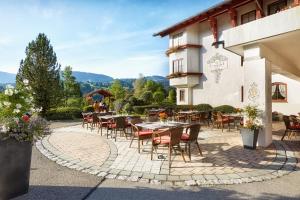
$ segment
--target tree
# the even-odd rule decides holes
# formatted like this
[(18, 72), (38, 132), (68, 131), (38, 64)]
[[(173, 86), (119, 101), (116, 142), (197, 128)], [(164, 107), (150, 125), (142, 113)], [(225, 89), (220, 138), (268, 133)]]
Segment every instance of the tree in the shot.
[(71, 97), (79, 97), (81, 96), (80, 89), (80, 84), (76, 82), (76, 78), (72, 75), (72, 68), (70, 66), (66, 66), (64, 70), (62, 75), (63, 79), (63, 83), (64, 91), (65, 103)]
[(140, 98), (143, 92), (144, 85), (145, 83), (145, 79), (142, 74), (140, 74), (138, 79), (135, 80), (133, 85), (134, 87), (134, 95), (136, 98)]
[(176, 103), (176, 92), (174, 88), (170, 88), (168, 93), (168, 97), (167, 98), (170, 103)]
[(163, 102), (164, 98), (165, 100), (165, 94), (161, 91), (160, 90), (156, 91), (153, 95), (153, 98), (156, 103), (160, 103)]
[(26, 55), (25, 59), (20, 61), (20, 67), (17, 76), (17, 87), (23, 87), (23, 80), (29, 80), (29, 85), (32, 89), (32, 93), (34, 101), (35, 106), (43, 108), (41, 114), (45, 115), (50, 108), (55, 107), (59, 104), (61, 100), (62, 91), (62, 85), (60, 81), (60, 66), (57, 62), (57, 58), (52, 46), (51, 47), (50, 41), (44, 33), (40, 33), (36, 39), (28, 44), (25, 51)]
[(126, 92), (124, 88), (122, 86), (120, 80), (114, 80), (114, 81), (110, 88), (111, 93), (114, 95), (115, 99), (124, 99), (126, 94)]
[(140, 99), (142, 100), (147, 104), (151, 103), (153, 100), (153, 95), (151, 91), (146, 91), (141, 95)]

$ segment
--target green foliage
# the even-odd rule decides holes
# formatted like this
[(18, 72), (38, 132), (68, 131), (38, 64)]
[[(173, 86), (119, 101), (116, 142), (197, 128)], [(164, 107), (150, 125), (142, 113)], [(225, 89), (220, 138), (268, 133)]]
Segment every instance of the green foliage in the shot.
[(134, 95), (136, 98), (140, 98), (143, 92), (143, 90), (145, 83), (145, 79), (142, 74), (140, 74), (138, 79), (135, 80), (133, 85), (134, 87)]
[(170, 103), (176, 103), (176, 90), (174, 88), (170, 88), (168, 92), (168, 97), (167, 98)]
[(146, 113), (147, 111), (151, 109), (156, 109), (161, 107), (158, 105), (146, 105), (144, 106), (133, 106), (133, 109), (134, 113), (141, 115)]
[(212, 110), (214, 111), (218, 111), (224, 113), (234, 113), (236, 112), (236, 108), (232, 107), (234, 106), (226, 105), (223, 105), (216, 107)]
[(123, 108), (124, 111), (129, 114), (133, 112), (133, 107), (130, 103), (126, 103)]
[(211, 105), (207, 104), (199, 104), (195, 106), (195, 109), (199, 111), (212, 111), (213, 109), (213, 107)]
[(118, 99), (113, 102), (114, 109), (117, 113), (121, 113), (121, 112), (123, 108), (124, 102), (122, 99)]
[(17, 88), (24, 87), (23, 80), (29, 80), (29, 85), (32, 89), (32, 93), (34, 100), (34, 104), (38, 107), (42, 107), (42, 115), (44, 115), (49, 109), (57, 106), (61, 102), (62, 92), (62, 85), (60, 81), (60, 73), (59, 75), (60, 66), (57, 62), (56, 54), (54, 52), (49, 40), (45, 34), (39, 34), (35, 41), (30, 42), (26, 48), (26, 56), (24, 60), (21, 60), (20, 67), (16, 78), (17, 82)]
[(83, 107), (83, 112), (94, 112), (94, 109), (92, 105), (88, 105), (88, 106)]
[(63, 84), (64, 94), (65, 102), (67, 105), (67, 100), (71, 97), (80, 97), (81, 95), (80, 91), (80, 87), (79, 83), (76, 82), (76, 78), (72, 75), (72, 69), (70, 66), (66, 66), (64, 70), (62, 75), (63, 79)]
[(147, 104), (151, 103), (153, 100), (153, 95), (151, 91), (147, 91), (143, 92), (143, 93), (140, 98), (140, 99), (146, 103)]
[(82, 112), (80, 108), (76, 107), (59, 107), (55, 109), (51, 109), (51, 110), (47, 112), (46, 116), (48, 120), (66, 120), (77, 119), (82, 117)]
[(124, 88), (122, 86), (120, 81), (119, 80), (115, 80), (111, 86), (110, 88), (110, 92), (114, 95), (115, 99), (124, 99), (126, 94), (126, 92)]
[(155, 93), (154, 91), (153, 98), (154, 102), (157, 103), (163, 102), (163, 101), (165, 98), (165, 96), (163, 92), (161, 91), (156, 91)]
[(84, 104), (83, 99), (84, 98), (79, 97), (75, 98), (75, 97), (71, 98), (68, 98), (66, 102), (67, 107), (75, 107), (82, 108), (83, 104)]
[(244, 113), (246, 116), (246, 122), (244, 126), (249, 129), (254, 130), (258, 129), (262, 127), (262, 125), (259, 119), (258, 119), (262, 111), (257, 108), (259, 107), (255, 106), (247, 105), (244, 109)]

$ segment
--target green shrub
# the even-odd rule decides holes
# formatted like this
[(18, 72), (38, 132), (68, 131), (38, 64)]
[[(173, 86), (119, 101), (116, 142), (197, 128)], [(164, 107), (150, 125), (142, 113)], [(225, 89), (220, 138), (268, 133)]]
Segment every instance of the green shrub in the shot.
[(219, 111), (223, 113), (235, 113), (236, 112), (236, 108), (232, 107), (234, 106), (226, 105), (223, 105), (216, 107), (212, 110), (215, 111)]
[(70, 107), (80, 107), (81, 108), (83, 104), (83, 100), (80, 96), (80, 98), (69, 98), (67, 101), (67, 106)]
[(161, 107), (162, 106), (156, 105), (147, 105), (143, 106), (133, 106), (133, 111), (137, 114), (141, 115), (146, 113), (148, 110), (153, 109), (157, 109)]
[(81, 109), (76, 107), (58, 107), (60, 108), (52, 109), (46, 113), (46, 118), (49, 120), (66, 120), (80, 118), (82, 117), (81, 113), (82, 113)]
[(213, 107), (211, 105), (207, 104), (199, 104), (195, 106), (194, 106), (196, 110), (201, 111), (209, 111), (213, 110)]
[(94, 109), (92, 105), (88, 105), (88, 106), (83, 107), (83, 112), (94, 112)]
[(130, 103), (126, 103), (123, 108), (124, 112), (128, 113), (132, 113), (133, 112), (133, 108), (131, 104)]

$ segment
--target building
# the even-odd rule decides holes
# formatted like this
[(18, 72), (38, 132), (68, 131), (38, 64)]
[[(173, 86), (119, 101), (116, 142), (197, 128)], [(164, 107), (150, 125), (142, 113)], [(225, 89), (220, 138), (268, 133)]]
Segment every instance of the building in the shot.
[(227, 0), (159, 32), (153, 35), (162, 37), (169, 36), (169, 47), (166, 53), (169, 58), (169, 73), (170, 85), (177, 87), (177, 104), (184, 104), (193, 105), (207, 103), (216, 106), (227, 104), (237, 107), (242, 107), (249, 104), (258, 105), (264, 112), (262, 119), (265, 127), (259, 139), (260, 146), (268, 146), (271, 142), (271, 117), (272, 109), (287, 114), (297, 114), (300, 110), (300, 5), (300, 0)]

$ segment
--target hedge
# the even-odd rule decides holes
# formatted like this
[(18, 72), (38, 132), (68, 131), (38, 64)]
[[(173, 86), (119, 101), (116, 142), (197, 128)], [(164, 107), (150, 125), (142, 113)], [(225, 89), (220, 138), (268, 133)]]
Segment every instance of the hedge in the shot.
[(215, 111), (219, 111), (223, 113), (235, 113), (236, 112), (236, 108), (232, 107), (234, 106), (226, 105), (223, 105), (216, 107), (212, 110)]
[(80, 118), (82, 117), (81, 112), (82, 114), (82, 110), (80, 108), (72, 107), (58, 107), (60, 108), (52, 109), (46, 113), (46, 118), (49, 120), (67, 120)]
[(174, 110), (175, 112), (182, 111), (191, 110), (206, 111), (210, 111), (214, 108), (212, 106), (208, 104), (190, 105), (176, 105), (168, 103), (164, 103), (166, 104), (155, 105), (157, 104), (152, 105), (138, 106), (133, 106), (133, 111), (137, 114), (145, 114), (148, 110), (152, 109), (156, 109), (163, 108), (169, 110), (167, 109)]

